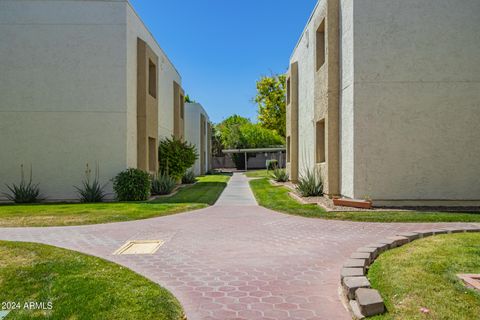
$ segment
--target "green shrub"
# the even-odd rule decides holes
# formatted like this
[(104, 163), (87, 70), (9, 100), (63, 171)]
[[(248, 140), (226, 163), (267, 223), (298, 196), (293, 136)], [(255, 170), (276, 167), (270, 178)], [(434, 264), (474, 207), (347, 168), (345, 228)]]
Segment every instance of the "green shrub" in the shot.
[(285, 169), (275, 168), (271, 175), (274, 180), (278, 182), (286, 182), (289, 180), (289, 176), (286, 170)]
[(107, 194), (104, 191), (106, 184), (102, 185), (99, 181), (99, 170), (98, 165), (96, 166), (94, 179), (91, 182), (91, 170), (88, 164), (86, 164), (85, 179), (82, 183), (81, 187), (74, 186), (80, 197), (80, 201), (84, 203), (92, 203), (103, 202)]
[(6, 185), (10, 192), (11, 193), (3, 193), (5, 197), (9, 200), (20, 204), (41, 202), (40, 201), (44, 199), (41, 197), (40, 192), (39, 185), (32, 182), (33, 175), (32, 172), (32, 168), (30, 168), (30, 173), (28, 182), (24, 179), (24, 168), (22, 163), (21, 168), (21, 180), (19, 185), (14, 184), (10, 185)]
[(270, 160), (267, 160), (266, 162), (267, 166), (267, 170), (276, 170), (274, 169), (278, 168), (278, 161), (274, 159)]
[(172, 177), (171, 177), (164, 173), (162, 173), (157, 177), (153, 178), (152, 182), (151, 193), (154, 195), (164, 195), (169, 194), (173, 191), (176, 186), (176, 180)]
[(323, 184), (320, 178), (316, 172), (309, 169), (307, 169), (304, 174), (300, 178), (296, 187), (297, 191), (299, 192), (302, 197), (306, 197), (323, 196)]
[(151, 176), (146, 172), (138, 169), (130, 168), (124, 171), (123, 171), (116, 176), (113, 181), (113, 187), (117, 197), (118, 201), (144, 201), (148, 199), (150, 195), (151, 183)]
[(178, 180), (182, 178), (186, 171), (194, 165), (198, 157), (198, 155), (195, 147), (191, 144), (172, 137), (173, 138), (166, 138), (161, 141), (159, 145), (159, 171), (168, 175)]
[(189, 170), (183, 175), (182, 179), (182, 183), (185, 184), (192, 184), (196, 182), (196, 179), (195, 174), (193, 170)]

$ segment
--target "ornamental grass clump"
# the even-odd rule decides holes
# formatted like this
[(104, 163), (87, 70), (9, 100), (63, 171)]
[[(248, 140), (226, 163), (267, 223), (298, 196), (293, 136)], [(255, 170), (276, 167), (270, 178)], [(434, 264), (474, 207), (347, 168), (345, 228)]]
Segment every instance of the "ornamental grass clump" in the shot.
[(185, 184), (193, 184), (197, 181), (196, 180), (195, 174), (193, 170), (189, 170), (183, 175), (182, 179), (182, 183)]
[(172, 193), (176, 186), (176, 179), (172, 177), (165, 173), (160, 173), (159, 175), (153, 178), (152, 183), (151, 191), (152, 195), (166, 195)]
[(289, 175), (285, 169), (275, 168), (271, 175), (274, 181), (275, 180), (277, 182), (287, 182), (289, 179)]
[(95, 170), (95, 174), (93, 180), (91, 180), (91, 176), (92, 172), (87, 162), (85, 173), (85, 180), (82, 181), (82, 186), (80, 187), (75, 186), (75, 188), (80, 197), (80, 201), (84, 203), (97, 203), (102, 202), (106, 199), (106, 194), (104, 190), (106, 185), (106, 183), (102, 185), (99, 180), (99, 172), (98, 163)]
[(279, 167), (278, 164), (278, 160), (274, 159), (270, 160), (267, 160), (267, 169), (268, 171), (277, 169)]
[(133, 168), (130, 168), (121, 172), (114, 178), (113, 183), (113, 188), (119, 201), (144, 201), (148, 199), (150, 195), (151, 189), (151, 178), (150, 174), (142, 170)]
[(25, 181), (24, 172), (24, 167), (22, 163), (21, 168), (21, 180), (19, 185), (14, 184), (10, 185), (5, 185), (11, 193), (3, 193), (5, 197), (9, 200), (19, 204), (34, 203), (40, 202), (43, 199), (40, 194), (39, 184), (35, 184), (32, 182), (33, 178), (32, 167), (30, 167), (29, 181)]
[(314, 170), (307, 169), (304, 173), (300, 178), (297, 184), (296, 188), (302, 197), (308, 197), (323, 196), (323, 183), (318, 173)]

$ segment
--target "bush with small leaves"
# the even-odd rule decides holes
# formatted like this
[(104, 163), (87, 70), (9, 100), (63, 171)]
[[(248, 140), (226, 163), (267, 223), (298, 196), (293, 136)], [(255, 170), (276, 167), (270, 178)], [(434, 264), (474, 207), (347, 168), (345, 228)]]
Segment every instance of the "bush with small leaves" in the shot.
[(162, 173), (158, 176), (153, 178), (152, 182), (151, 193), (154, 195), (166, 195), (172, 193), (176, 186), (176, 179), (164, 173)]
[(289, 175), (285, 169), (275, 168), (271, 175), (273, 179), (277, 182), (287, 182), (289, 179)]
[(299, 192), (302, 197), (308, 197), (323, 196), (323, 184), (321, 179), (318, 173), (314, 170), (307, 169), (305, 172), (300, 178), (296, 187), (297, 191)]
[(80, 187), (75, 186), (75, 188), (80, 197), (80, 201), (84, 203), (96, 203), (105, 201), (106, 194), (104, 190), (106, 185), (107, 184), (102, 185), (99, 181), (99, 170), (98, 165), (96, 166), (95, 173), (93, 180), (91, 180), (91, 170), (89, 166), (87, 162), (85, 174), (85, 179), (82, 183), (82, 186)]
[(24, 173), (24, 167), (22, 163), (21, 168), (21, 180), (19, 185), (14, 184), (10, 185), (5, 185), (11, 193), (3, 193), (5, 197), (9, 200), (19, 204), (31, 203), (35, 203), (39, 202), (43, 199), (40, 194), (39, 184), (35, 184), (32, 182), (33, 176), (32, 171), (32, 167), (30, 167), (30, 173), (28, 182), (25, 180)]
[(159, 167), (159, 171), (168, 175), (178, 180), (180, 180), (189, 168), (193, 166), (198, 157), (198, 155), (195, 146), (185, 141), (180, 140), (174, 137), (170, 138), (166, 138), (160, 141), (158, 151)]
[(139, 169), (130, 168), (124, 171), (123, 171), (116, 176), (113, 181), (113, 188), (119, 201), (144, 201), (148, 199), (150, 195), (151, 187), (151, 176), (146, 172)]
[(195, 174), (193, 170), (189, 170), (183, 175), (182, 179), (182, 183), (185, 184), (193, 184), (197, 181), (196, 180)]

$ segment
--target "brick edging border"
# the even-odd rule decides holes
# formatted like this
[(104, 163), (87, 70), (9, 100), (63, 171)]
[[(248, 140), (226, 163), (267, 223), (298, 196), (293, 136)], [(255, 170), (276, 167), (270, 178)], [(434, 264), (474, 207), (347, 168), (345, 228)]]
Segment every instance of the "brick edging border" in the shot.
[(473, 232), (480, 232), (480, 227), (472, 227), (448, 227), (423, 231), (406, 232), (391, 236), (369, 245), (358, 248), (343, 265), (340, 278), (343, 295), (347, 298), (349, 309), (355, 319), (361, 319), (383, 313), (386, 311), (383, 299), (378, 291), (371, 288), (369, 280), (366, 276), (370, 265), (377, 259), (380, 254), (388, 250), (405, 245), (418, 239), (441, 234), (447, 234)]

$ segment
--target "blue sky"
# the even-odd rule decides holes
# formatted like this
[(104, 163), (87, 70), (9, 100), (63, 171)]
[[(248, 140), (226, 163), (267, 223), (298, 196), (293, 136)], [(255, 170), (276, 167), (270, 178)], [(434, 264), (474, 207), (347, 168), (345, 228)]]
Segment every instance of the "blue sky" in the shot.
[(235, 113), (256, 120), (257, 109), (252, 100), (255, 94), (255, 81), (261, 76), (285, 72), (288, 66), (289, 58), (315, 5), (316, 0), (137, 0), (130, 0), (134, 7), (181, 74), (184, 88), (191, 98), (201, 103), (207, 109), (212, 121), (218, 122)]

